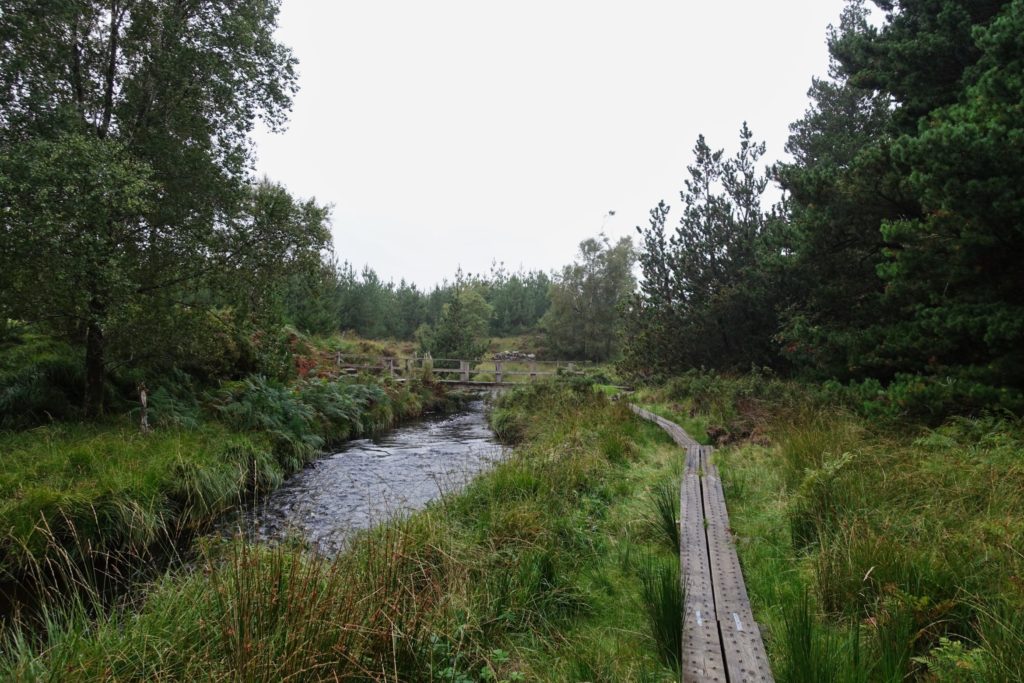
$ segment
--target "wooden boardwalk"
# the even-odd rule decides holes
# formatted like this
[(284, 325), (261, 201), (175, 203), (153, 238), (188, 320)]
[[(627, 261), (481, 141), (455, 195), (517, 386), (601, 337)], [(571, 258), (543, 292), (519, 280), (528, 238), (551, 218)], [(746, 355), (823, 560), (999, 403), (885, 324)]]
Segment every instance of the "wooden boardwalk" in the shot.
[(759, 629), (754, 620), (730, 530), (723, 490), (716, 466), (711, 460), (712, 447), (700, 445), (678, 425), (637, 406), (630, 406), (637, 415), (658, 425), (687, 453), (681, 490), (681, 572), (685, 598), (683, 619), (682, 678), (683, 683), (712, 682), (729, 683), (774, 681)]

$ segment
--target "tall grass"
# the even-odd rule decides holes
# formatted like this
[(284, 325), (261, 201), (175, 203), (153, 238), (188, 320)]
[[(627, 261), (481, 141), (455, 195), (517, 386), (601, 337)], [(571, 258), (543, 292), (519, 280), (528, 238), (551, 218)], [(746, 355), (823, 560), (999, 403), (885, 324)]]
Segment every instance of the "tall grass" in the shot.
[(680, 500), (678, 483), (674, 481), (664, 483), (653, 490), (651, 494), (656, 526), (663, 534), (669, 546), (677, 555), (680, 551), (680, 527), (679, 510)]
[(27, 334), (0, 341), (0, 429), (21, 428), (54, 420), (79, 416), (84, 384), (84, 371), (78, 354), (67, 344), (43, 336)]
[(202, 402), (180, 392), (158, 391), (153, 394), (153, 433), (142, 433), (127, 419), (88, 424), (62, 423), (0, 434), (3, 463), (0, 480), (0, 583), (29, 585), (34, 592), (47, 583), (61, 585), (56, 572), (40, 570), (67, 554), (80, 567), (117, 567), (122, 574), (130, 564), (162, 566), (176, 551), (176, 545), (209, 528), (217, 518), (249, 496), (277, 487), (285, 477), (318, 456), (323, 446), (354, 436), (372, 433), (438, 404), (432, 388), (367, 385), (310, 378), (288, 385), (255, 376), (224, 385)]
[(665, 560), (648, 557), (640, 564), (638, 571), (641, 584), (641, 595), (651, 631), (658, 648), (659, 655), (665, 663), (678, 670), (680, 666), (681, 659), (684, 595), (680, 578), (680, 565), (675, 559)]
[[(637, 426), (632, 414), (599, 394), (556, 386), (530, 389), (526, 400), (535, 406), (523, 447), (469, 487), (422, 512), (357, 535), (345, 553), (330, 559), (287, 545), (267, 549), (238, 542), (208, 544), (189, 570), (166, 575), (143, 594), (114, 610), (70, 609), (54, 611), (45, 641), (30, 637), (25, 629), (13, 629), (0, 647), (0, 679), (63, 680), (251, 680), (458, 681), (575, 680), (583, 661), (591, 662), (597, 680), (664, 680), (673, 676), (662, 663), (646, 604), (666, 616), (678, 601), (678, 569), (663, 543), (640, 544), (636, 555), (658, 558), (646, 585), (632, 562), (621, 564), (615, 549), (645, 524), (650, 512), (642, 492), (675, 473), (656, 430)], [(608, 432), (634, 434), (630, 459), (611, 459), (605, 451)]]
[(718, 451), (738, 549), (752, 599), (780, 680), (1016, 680), (1020, 679), (1024, 642), (1015, 614), (1024, 613), (1024, 596), (1016, 578), (1024, 574), (1024, 473), (1024, 424), (1009, 417), (951, 418), (935, 429), (907, 423), (876, 423), (838, 406), (815, 405), (813, 389), (806, 400), (785, 401), (760, 417), (757, 429), (764, 447), (747, 444)]

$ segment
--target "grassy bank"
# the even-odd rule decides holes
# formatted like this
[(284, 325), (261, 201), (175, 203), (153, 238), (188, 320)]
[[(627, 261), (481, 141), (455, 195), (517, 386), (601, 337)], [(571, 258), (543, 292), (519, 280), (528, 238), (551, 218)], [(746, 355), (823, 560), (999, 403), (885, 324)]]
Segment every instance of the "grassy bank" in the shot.
[(733, 529), (756, 617), (761, 623), (774, 670), (779, 681), (1024, 681), (1024, 477), (1024, 425), (1010, 417), (954, 418), (935, 428), (901, 420), (869, 419), (858, 406), (818, 388), (750, 376), (737, 379), (693, 377), (647, 395), (667, 412), (701, 424), (723, 447), (717, 452)]
[(585, 384), (574, 387), (539, 385), (518, 391), (495, 410), (494, 421), (520, 444), (509, 458), (461, 492), (417, 514), (362, 534), (344, 555), (330, 561), (295, 548), (212, 543), (193, 572), (167, 575), (136, 599), (95, 620), (83, 609), (54, 610), (45, 643), (15, 633), (2, 645), (0, 676), (17, 680), (228, 680), (505, 681), (673, 681), (680, 605), (674, 505), (681, 462), (679, 453), (657, 428), (638, 422), (626, 409)]
[(325, 446), (384, 429), (445, 401), (432, 387), (384, 385), (354, 381), (309, 378), (286, 384), (255, 376), (222, 385), (199, 396), (159, 392), (153, 395), (151, 416), (155, 429), (143, 434), (134, 418), (120, 417), (97, 423), (58, 422), (25, 430), (0, 433), (3, 468), (0, 483), (0, 579), (13, 584), (51, 573), (53, 565), (81, 568), (141, 560), (174, 552), (177, 542), (204, 530), (230, 507), (251, 494), (275, 488), (287, 476), (318, 456)]

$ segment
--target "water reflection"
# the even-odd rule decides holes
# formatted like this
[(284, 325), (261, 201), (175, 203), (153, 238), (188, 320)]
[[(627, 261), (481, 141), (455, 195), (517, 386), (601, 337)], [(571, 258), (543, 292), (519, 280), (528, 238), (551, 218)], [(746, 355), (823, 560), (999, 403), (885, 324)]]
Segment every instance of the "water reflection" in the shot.
[(303, 538), (327, 554), (337, 551), (353, 530), (366, 528), (393, 515), (421, 508), (442, 494), (457, 489), (502, 457), (502, 450), (486, 422), (482, 401), (471, 403), (466, 412), (442, 418), (433, 418), (393, 430), (378, 438), (352, 441), (337, 452), (313, 463), (263, 500), (243, 511), (231, 524), (236, 529), (240, 526), (252, 537), (265, 541), (276, 541), (291, 537)]

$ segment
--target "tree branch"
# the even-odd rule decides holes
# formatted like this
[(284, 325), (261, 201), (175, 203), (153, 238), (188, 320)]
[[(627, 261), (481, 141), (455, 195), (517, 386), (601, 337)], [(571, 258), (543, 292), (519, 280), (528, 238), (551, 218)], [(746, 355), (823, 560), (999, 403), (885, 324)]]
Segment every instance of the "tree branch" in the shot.
[(124, 13), (118, 13), (118, 0), (111, 0), (111, 13), (109, 39), (108, 46), (109, 56), (105, 78), (103, 113), (102, 123), (98, 131), (99, 138), (105, 138), (108, 133), (113, 113), (113, 100), (118, 48), (118, 39), (121, 21)]

